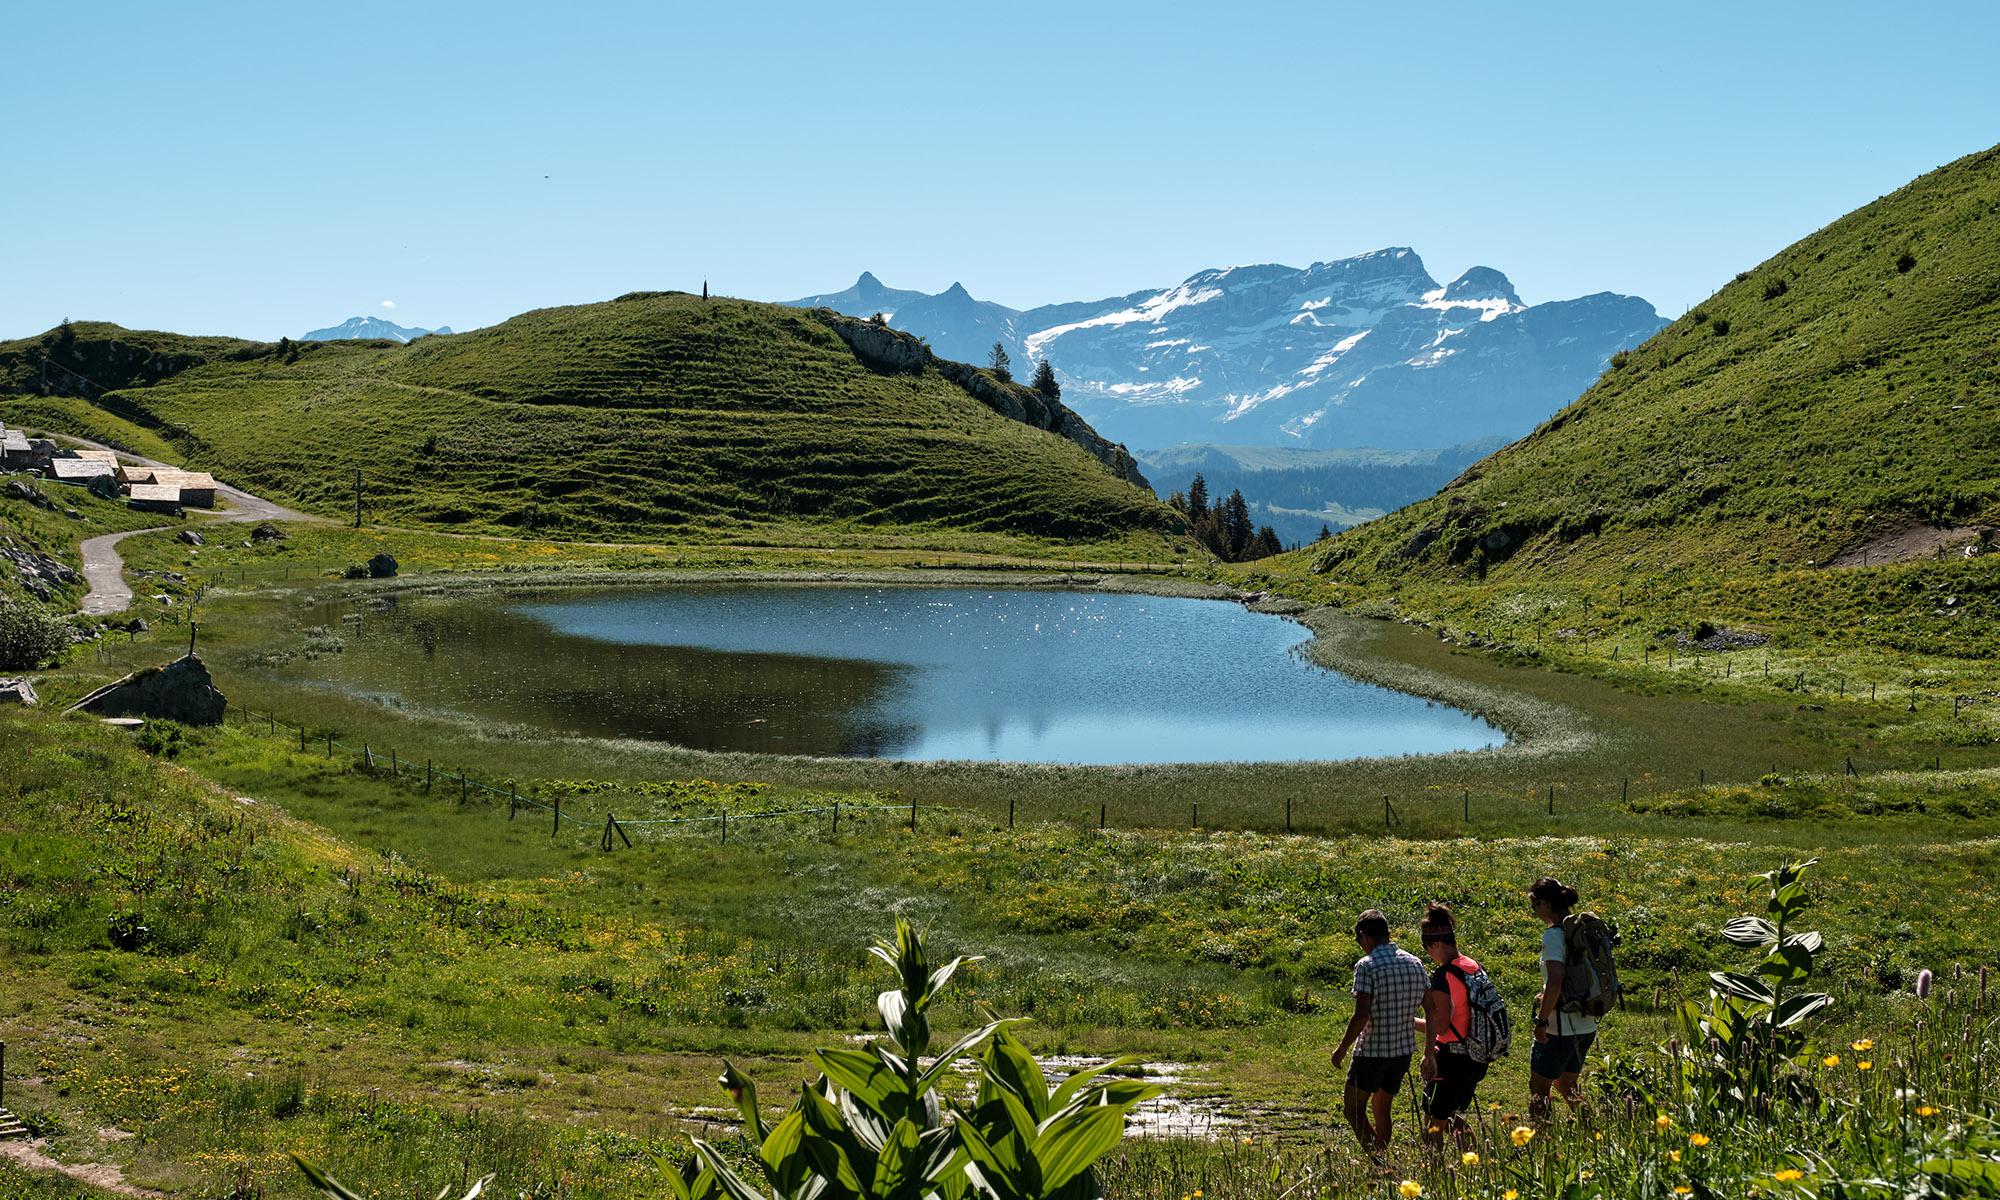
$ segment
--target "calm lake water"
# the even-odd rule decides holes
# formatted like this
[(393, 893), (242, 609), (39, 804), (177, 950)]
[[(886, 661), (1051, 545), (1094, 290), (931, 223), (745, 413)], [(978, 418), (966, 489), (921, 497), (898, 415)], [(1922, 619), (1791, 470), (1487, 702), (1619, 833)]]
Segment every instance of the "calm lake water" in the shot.
[(1050, 590), (705, 585), (519, 597), (403, 597), (349, 629), (347, 650), (295, 668), (346, 690), (573, 733), (651, 739), (711, 751), (1096, 764), (1327, 760), (1486, 748), (1503, 744), (1504, 734), (1478, 717), (1317, 668), (1297, 652), (1310, 635), (1299, 623), (1215, 601)]

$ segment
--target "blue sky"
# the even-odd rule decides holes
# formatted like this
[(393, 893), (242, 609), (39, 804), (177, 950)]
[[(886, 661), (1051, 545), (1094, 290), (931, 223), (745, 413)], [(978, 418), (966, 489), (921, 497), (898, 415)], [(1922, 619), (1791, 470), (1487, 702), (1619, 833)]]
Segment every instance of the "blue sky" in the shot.
[(666, 3), (279, 5), (84, 1), (13, 9), (0, 97), (9, 142), (0, 190), (0, 338), (36, 333), (64, 317), (271, 339), (367, 312), (415, 325), (478, 326), (530, 308), (676, 286), (772, 300), (844, 287), (865, 268), (893, 286), (938, 290), (959, 279), (976, 295), (1021, 307), (1169, 284), (1203, 267), (1334, 258), (1390, 244), (1414, 245), (1440, 280), (1478, 262), (1505, 270), (1529, 302), (1606, 289), (1641, 294), (1672, 315), (1800, 235), (1942, 163), (2000, 140), (2000, 4), (1311, 3), (815, 4), (670, 5)]

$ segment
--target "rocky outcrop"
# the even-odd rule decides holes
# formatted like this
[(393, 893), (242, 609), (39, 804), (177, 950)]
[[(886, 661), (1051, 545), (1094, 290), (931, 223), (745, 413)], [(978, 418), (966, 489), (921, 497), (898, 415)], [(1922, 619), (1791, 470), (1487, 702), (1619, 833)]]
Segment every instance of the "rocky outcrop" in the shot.
[(0, 563), (10, 564), (18, 574), (23, 588), (39, 600), (46, 602), (53, 599), (56, 588), (72, 586), (80, 581), (77, 572), (63, 563), (44, 554), (20, 547), (10, 539), (0, 538)]
[(165, 665), (145, 669), (96, 690), (67, 710), (109, 717), (133, 716), (174, 721), (189, 725), (217, 725), (222, 722), (227, 703), (198, 655), (190, 654)]
[(36, 706), (39, 702), (39, 698), (31, 682), (24, 678), (0, 679), (0, 705), (17, 704), (24, 706)]
[(1000, 382), (988, 373), (963, 363), (936, 357), (919, 338), (873, 321), (853, 318), (822, 307), (813, 314), (840, 336), (867, 367), (888, 373), (915, 374), (931, 368), (1001, 416), (1059, 435), (1084, 449), (1123, 480), (1143, 489), (1152, 490), (1126, 447), (1103, 438), (1082, 417), (1058, 401), (1018, 384)]

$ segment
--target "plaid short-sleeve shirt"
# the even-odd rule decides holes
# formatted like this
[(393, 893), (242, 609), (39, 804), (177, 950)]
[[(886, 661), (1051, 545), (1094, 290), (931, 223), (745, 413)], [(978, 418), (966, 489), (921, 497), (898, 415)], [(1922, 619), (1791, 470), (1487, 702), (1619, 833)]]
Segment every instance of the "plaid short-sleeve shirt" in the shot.
[(1372, 1057), (1409, 1056), (1416, 1050), (1414, 1020), (1421, 1008), (1429, 978), (1418, 958), (1391, 944), (1384, 943), (1357, 961), (1354, 969), (1353, 994), (1372, 996), (1369, 1023), (1354, 1052), (1357, 1056)]

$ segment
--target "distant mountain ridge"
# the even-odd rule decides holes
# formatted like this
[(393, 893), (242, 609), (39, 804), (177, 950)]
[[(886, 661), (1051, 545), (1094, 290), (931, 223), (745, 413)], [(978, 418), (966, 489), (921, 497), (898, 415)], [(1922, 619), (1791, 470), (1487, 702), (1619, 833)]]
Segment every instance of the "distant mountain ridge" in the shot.
[(418, 327), (405, 327), (380, 318), (363, 316), (354, 316), (336, 326), (313, 330), (299, 336), (302, 341), (371, 340), (387, 340), (406, 344), (419, 338), (435, 334), (449, 334), (453, 332), (449, 326), (430, 329)]
[[(1555, 580), (1681, 569), (1742, 578), (1945, 555), (1976, 558), (2000, 522), (2000, 146), (1952, 162), (1834, 221), (1749, 269), (1617, 362), (1593, 387), (1533, 431), (1470, 468), (1437, 495), (1342, 535), (1315, 560), (1315, 568), (1343, 582)], [(1910, 625), (1905, 647), (1933, 654), (1948, 628), (1992, 627), (1990, 594), (1937, 596)], [(1887, 585), (1869, 592), (1857, 586), (1849, 613), (1863, 623), (1879, 620)]]
[(867, 316), (880, 311), (893, 326), (924, 337), (942, 357), (981, 363), (995, 341), (1006, 347), (1019, 369), (1047, 357), (1063, 386), (1063, 399), (1108, 438), (1145, 448), (1194, 443), (1279, 444), (1310, 448), (1428, 448), (1523, 435), (1590, 386), (1616, 352), (1640, 343), (1666, 323), (1645, 300), (1609, 292), (1529, 306), (1501, 271), (1478, 265), (1440, 286), (1409, 247), (1394, 247), (1301, 268), (1267, 264), (1198, 272), (1174, 287), (1019, 311), (973, 297), (960, 283), (935, 296), (890, 289), (866, 272), (852, 289), (788, 302)]

